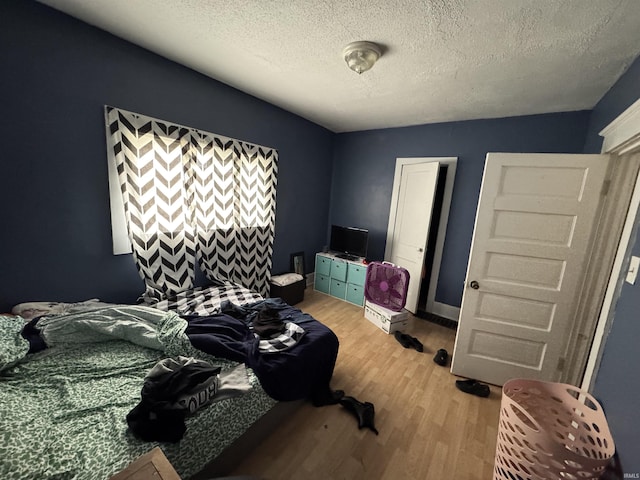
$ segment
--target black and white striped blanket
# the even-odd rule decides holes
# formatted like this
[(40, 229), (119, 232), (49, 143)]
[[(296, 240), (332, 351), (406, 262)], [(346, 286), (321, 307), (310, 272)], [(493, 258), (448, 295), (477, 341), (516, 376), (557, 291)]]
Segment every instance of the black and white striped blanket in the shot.
[(259, 293), (238, 285), (228, 284), (220, 286), (198, 287), (171, 296), (161, 301), (148, 305), (163, 311), (173, 311), (181, 315), (197, 315), (204, 316), (213, 315), (219, 313), (221, 305), (225, 302), (228, 301), (236, 305), (242, 305), (254, 303), (264, 299)]

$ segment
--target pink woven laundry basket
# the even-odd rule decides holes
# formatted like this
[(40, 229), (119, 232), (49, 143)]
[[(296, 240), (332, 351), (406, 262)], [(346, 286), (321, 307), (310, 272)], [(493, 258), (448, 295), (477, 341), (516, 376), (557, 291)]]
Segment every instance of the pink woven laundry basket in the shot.
[(614, 454), (615, 448), (602, 408), (590, 394), (572, 385), (523, 379), (513, 379), (504, 384), (494, 467), (494, 480), (583, 479), (597, 479)]

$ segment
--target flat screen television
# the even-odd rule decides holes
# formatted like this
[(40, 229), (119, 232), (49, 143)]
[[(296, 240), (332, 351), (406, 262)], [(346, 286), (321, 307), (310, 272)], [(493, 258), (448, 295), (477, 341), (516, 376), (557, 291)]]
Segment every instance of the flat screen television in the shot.
[(341, 258), (355, 259), (359, 257), (366, 257), (368, 244), (368, 230), (351, 227), (345, 227), (336, 225), (332, 225), (329, 249), (338, 254), (337, 256)]

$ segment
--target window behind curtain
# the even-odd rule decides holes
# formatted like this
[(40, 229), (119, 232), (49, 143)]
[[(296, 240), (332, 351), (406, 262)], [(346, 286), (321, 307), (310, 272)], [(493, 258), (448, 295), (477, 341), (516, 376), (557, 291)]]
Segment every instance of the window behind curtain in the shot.
[(144, 300), (152, 303), (167, 296), (193, 287), (196, 260), (210, 280), (239, 283), (266, 296), (272, 255), (277, 177), (277, 150), (174, 124), (105, 105), (114, 250), (115, 254), (133, 252), (138, 270), (145, 283)]

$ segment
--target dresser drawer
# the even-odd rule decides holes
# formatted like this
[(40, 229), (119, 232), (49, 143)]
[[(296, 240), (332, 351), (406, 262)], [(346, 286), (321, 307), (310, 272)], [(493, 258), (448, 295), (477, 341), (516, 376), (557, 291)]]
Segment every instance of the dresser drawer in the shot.
[(318, 274), (324, 275), (328, 277), (330, 274), (332, 259), (321, 255), (316, 255), (316, 267), (315, 271), (317, 275)]
[(347, 278), (347, 272), (348, 266), (347, 262), (341, 260), (333, 259), (331, 265), (331, 271), (330, 275), (332, 279), (340, 280), (344, 282)]
[(330, 286), (330, 279), (328, 275), (323, 275), (316, 273), (314, 286), (315, 290), (319, 291), (326, 294), (329, 294)]
[(332, 278), (331, 281), (329, 294), (341, 299), (345, 299), (346, 292), (346, 288), (347, 284), (343, 281)]
[(365, 282), (366, 274), (366, 266), (364, 265), (352, 264), (348, 264), (347, 282), (351, 284), (364, 286)]
[(346, 293), (346, 300), (351, 303), (361, 306), (365, 305), (364, 304), (364, 286), (360, 285), (356, 285), (348, 282)]

